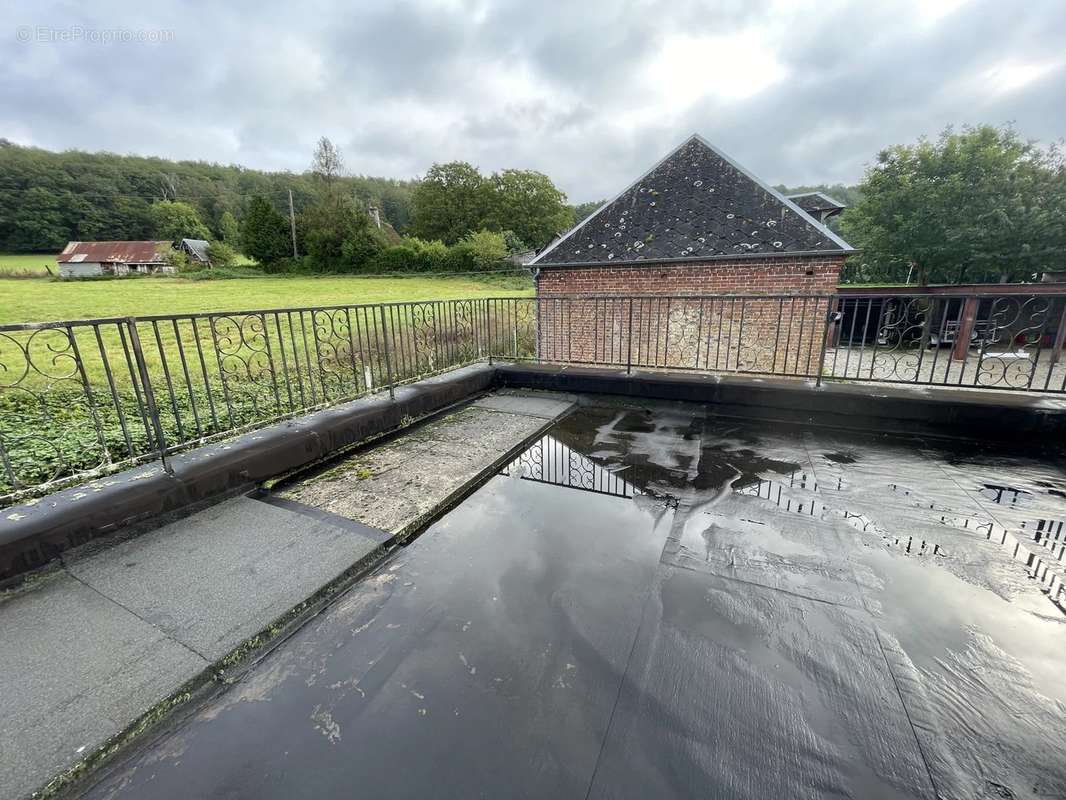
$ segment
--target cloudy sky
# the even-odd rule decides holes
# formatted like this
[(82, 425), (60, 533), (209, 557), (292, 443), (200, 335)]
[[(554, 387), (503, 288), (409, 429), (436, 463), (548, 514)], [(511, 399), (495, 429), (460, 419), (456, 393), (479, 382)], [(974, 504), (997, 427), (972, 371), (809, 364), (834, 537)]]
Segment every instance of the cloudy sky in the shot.
[(421, 175), (434, 161), (469, 160), (486, 171), (511, 166), (545, 171), (577, 202), (613, 195), (689, 134), (697, 132), (772, 183), (855, 182), (879, 148), (937, 132), (947, 124), (1014, 122), (1023, 135), (1049, 142), (1066, 134), (1066, 0), (935, 0), (712, 0), (583, 0), (567, 2), (492, 0), (303, 0), (299, 2), (136, 0), (6, 0), (0, 78), (0, 137), (51, 149), (77, 148), (208, 160), (266, 169), (306, 170), (315, 140), (326, 134), (342, 147), (351, 172), (398, 177)]

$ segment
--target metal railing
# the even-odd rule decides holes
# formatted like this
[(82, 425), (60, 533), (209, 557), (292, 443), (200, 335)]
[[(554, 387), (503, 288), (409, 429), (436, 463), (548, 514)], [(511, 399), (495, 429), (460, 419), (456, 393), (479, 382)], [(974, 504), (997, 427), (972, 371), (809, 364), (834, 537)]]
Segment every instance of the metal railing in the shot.
[(167, 470), (169, 456), (199, 444), (373, 393), (483, 359), (527, 360), (548, 363), (794, 377), (1064, 393), (1066, 389), (1066, 365), (1060, 360), (1066, 333), (1066, 295), (1042, 293), (998, 296), (911, 294), (512, 297), (116, 318), (0, 326), (0, 505), (78, 480), (100, 476), (143, 461), (156, 460)]
[(391, 392), (399, 385), (502, 353), (514, 358), (534, 354), (531, 298), (489, 298), (476, 299), (113, 318), (0, 326), (0, 505), (68, 483), (106, 474), (144, 461), (157, 460), (169, 470), (168, 457), (190, 447), (379, 391)]
[(1054, 393), (1066, 393), (1066, 365), (1061, 357), (1066, 339), (1066, 294), (1044, 293), (991, 295), (910, 292), (906, 294), (597, 296), (540, 297), (537, 305), (539, 360), (551, 362), (660, 369), (809, 378), (816, 381), (841, 380)]

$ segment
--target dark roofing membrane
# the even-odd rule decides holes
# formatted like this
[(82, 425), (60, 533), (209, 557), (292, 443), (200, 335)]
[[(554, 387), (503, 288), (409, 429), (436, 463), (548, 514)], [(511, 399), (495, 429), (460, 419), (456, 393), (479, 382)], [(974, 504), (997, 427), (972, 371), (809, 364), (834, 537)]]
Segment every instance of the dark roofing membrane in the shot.
[(787, 199), (793, 202), (803, 210), (809, 212), (838, 211), (847, 208), (845, 204), (822, 192), (810, 192), (788, 195)]
[(531, 264), (548, 267), (553, 266), (692, 260), (757, 255), (781, 256), (818, 253), (842, 254), (853, 251), (850, 246), (807, 213), (695, 134), (638, 180), (538, 256)]

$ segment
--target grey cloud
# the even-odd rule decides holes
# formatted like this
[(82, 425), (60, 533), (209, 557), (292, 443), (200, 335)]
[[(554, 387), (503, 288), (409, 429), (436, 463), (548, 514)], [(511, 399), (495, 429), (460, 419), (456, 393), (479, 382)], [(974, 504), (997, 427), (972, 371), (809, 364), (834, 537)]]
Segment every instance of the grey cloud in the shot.
[[(781, 81), (738, 101), (711, 96), (673, 108), (656, 102), (647, 67), (672, 34), (725, 35), (745, 30), (776, 31), (790, 12), (771, 0), (661, 3), (646, 0), (551, 3), (422, 0), (377, 4), (325, 0), (267, 9), (262, 4), (106, 1), (92, 4), (17, 0), (7, 8), (6, 57), (0, 65), (0, 136), (55, 149), (76, 147), (233, 162), (259, 168), (303, 170), (316, 137), (328, 134), (343, 146), (352, 172), (408, 177), (422, 173), (435, 161), (462, 158), (489, 170), (512, 166), (544, 170), (576, 201), (613, 195), (691, 132), (698, 131), (767, 180), (791, 184), (856, 180), (881, 147), (935, 134), (947, 124), (1014, 121), (1022, 133), (1048, 142), (1066, 132), (1066, 9), (1060, 0), (1034, 0), (1018, 5), (992, 0), (966, 1), (935, 25), (923, 27), (909, 6), (849, 0), (814, 2), (773, 39), (773, 56), (787, 73)], [(14, 42), (18, 25), (173, 30), (173, 41), (158, 44)], [(1029, 85), (999, 94), (982, 75), (1001, 63), (1059, 65)]]

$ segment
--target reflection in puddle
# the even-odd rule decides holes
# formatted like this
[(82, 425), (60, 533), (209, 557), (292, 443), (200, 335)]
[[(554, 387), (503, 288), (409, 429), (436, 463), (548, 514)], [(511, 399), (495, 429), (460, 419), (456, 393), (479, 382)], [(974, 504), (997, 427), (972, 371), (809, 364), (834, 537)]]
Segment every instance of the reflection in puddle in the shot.
[(545, 435), (531, 445), (501, 471), (502, 475), (538, 482), (614, 496), (627, 499), (642, 491), (620, 476), (621, 469), (610, 470), (549, 435)]
[(662, 413), (586, 407), (555, 425), (483, 486), (251, 669), (250, 676), (90, 795), (99, 798), (346, 796), (354, 785), (385, 796), (509, 796), (517, 785), (530, 797), (606, 797), (1066, 797), (1066, 765), (1056, 733), (1066, 728), (1066, 695), (1061, 678), (1066, 627), (1028, 576), (1043, 580), (1066, 542), (1061, 503), (1006, 470), (989, 478), (1003, 502), (976, 493), (987, 480), (965, 472), (965, 490), (904, 441), (872, 442), (855, 457), (844, 435), (810, 432), (814, 450), (778, 431), (705, 419), (691, 406)]
[(1010, 486), (985, 483), (979, 492), (981, 496), (999, 505), (1004, 505), (1014, 507), (1025, 504), (1032, 499), (1032, 492)]
[[(899, 501), (884, 506), (885, 513), (872, 516), (869, 497), (863, 510), (846, 508), (845, 479), (839, 469), (834, 469), (829, 486), (821, 485), (813, 474), (785, 461), (767, 458), (748, 447), (731, 447), (721, 442), (699, 446), (691, 436), (684, 436), (681, 448), (697, 453), (686, 470), (677, 470), (678, 458), (668, 456), (622, 464), (613, 459), (633, 456), (628, 450), (637, 435), (650, 437), (637, 448), (638, 455), (655, 451), (649, 440), (662, 429), (674, 436), (683, 430), (690, 434), (694, 426), (691, 420), (657, 424), (645, 413), (616, 413), (608, 424), (600, 426), (594, 440), (586, 442), (564, 425), (537, 440), (501, 471), (501, 475), (624, 499), (646, 498), (670, 508), (678, 508), (686, 492), (696, 491), (683, 513), (722, 516), (712, 510), (726, 495), (768, 502), (783, 511), (830, 523), (836, 520), (859, 532), (877, 536), (884, 547), (906, 556), (965, 557), (939, 542), (899, 529), (907, 520), (895, 519)], [(896, 482), (882, 484), (890, 495), (903, 499), (903, 507), (921, 512), (918, 521), (973, 534), (999, 545), (1061, 610), (1066, 611), (1066, 584), (1062, 567), (1066, 562), (1066, 525), (1062, 520), (1032, 519), (1008, 527), (988, 517), (971, 516), (948, 504)], [(1023, 509), (1033, 500), (1034, 492), (1011, 485), (985, 482), (979, 492), (981, 497), (1011, 509)], [(821, 454), (834, 467), (844, 469), (859, 459), (847, 451)], [(701, 532), (706, 560), (721, 538), (714, 524)], [(742, 523), (765, 526), (767, 522), (731, 509), (731, 513)], [(592, 456), (581, 451), (580, 445), (596, 450)], [(876, 494), (876, 484), (864, 489)], [(778, 473), (776, 477), (763, 477), (766, 472)], [(677, 537), (668, 550), (681, 544)]]

